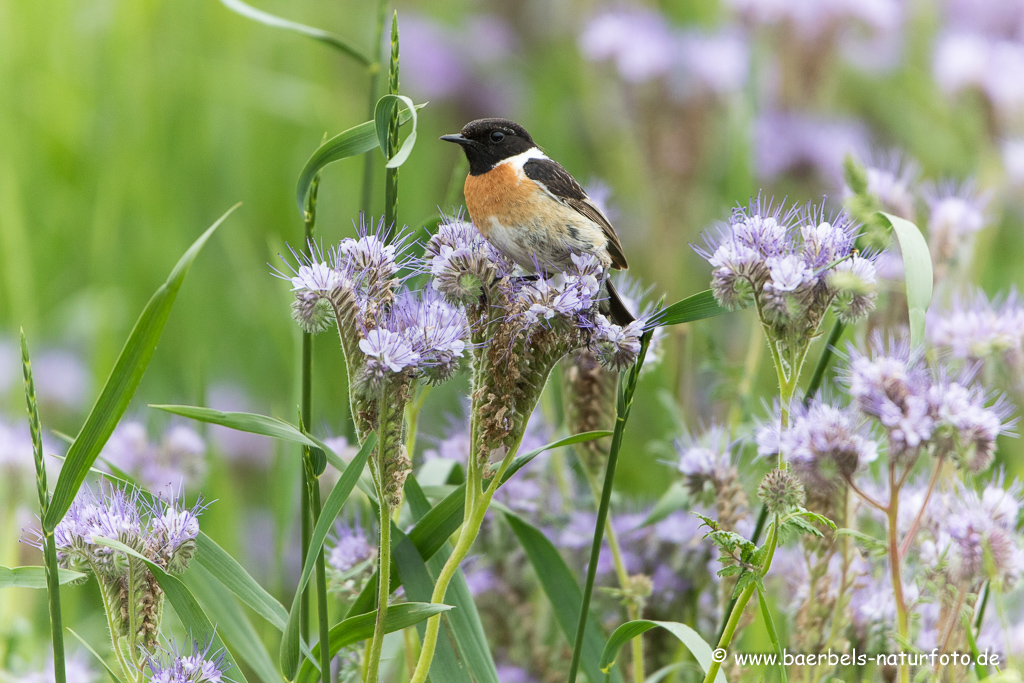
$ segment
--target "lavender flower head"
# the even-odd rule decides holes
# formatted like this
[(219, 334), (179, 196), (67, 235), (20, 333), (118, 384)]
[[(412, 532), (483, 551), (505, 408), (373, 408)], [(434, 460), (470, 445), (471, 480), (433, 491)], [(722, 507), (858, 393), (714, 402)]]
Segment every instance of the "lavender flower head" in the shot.
[[(1004, 515), (994, 515), (992, 509), (985, 505), (985, 500), (972, 490), (960, 489), (950, 508), (944, 524), (950, 542), (945, 552), (949, 572), (954, 581), (974, 587), (988, 578), (1010, 588), (1024, 572), (1024, 555), (1016, 531), (1016, 519), (1010, 519)], [(1015, 505), (1019, 508), (1020, 500), (1014, 500)]]
[(461, 212), (451, 217), (443, 216), (436, 233), (425, 244), (425, 260), (431, 274), (434, 288), (455, 304), (470, 304), (477, 300), (482, 289), (497, 280), (510, 274), (514, 268), (513, 264), (495, 250), (471, 223), (464, 221)]
[(206, 457), (207, 447), (202, 437), (190, 427), (183, 425), (172, 425), (163, 434), (158, 444), (150, 441), (145, 425), (137, 421), (124, 421), (117, 426), (101, 453), (102, 457), (115, 467), (134, 476), (150, 491), (156, 493), (167, 492), (171, 494), (184, 487), (199, 486), (205, 477), (207, 469)]
[(1024, 344), (1024, 308), (1015, 289), (1004, 297), (991, 300), (980, 289), (969, 295), (955, 297), (951, 306), (943, 311), (932, 311), (928, 321), (928, 330), (931, 341), (935, 347), (959, 359), (980, 360), (1003, 358), (1011, 368), (1020, 368), (1022, 359), (1021, 355)]
[(935, 427), (934, 439), (938, 454), (952, 454), (965, 469), (974, 475), (987, 470), (994, 460), (997, 437), (1002, 434), (1010, 434), (1016, 421), (1010, 419), (1014, 407), (1001, 397), (995, 399), (982, 387), (974, 383), (977, 366), (967, 368), (955, 378), (943, 373), (934, 378), (928, 396)]
[(148, 663), (151, 673), (149, 680), (153, 683), (218, 683), (229, 680), (224, 676), (225, 662), (225, 652), (212, 653), (212, 640), (206, 646), (194, 642), (192, 654), (180, 653), (175, 646), (158, 656), (150, 657)]
[[(910, 220), (914, 219), (916, 189), (920, 171), (918, 164), (912, 159), (896, 151), (890, 151), (885, 153), (873, 154), (864, 167), (867, 183), (866, 192), (875, 198), (882, 210)], [(844, 195), (847, 199), (853, 195), (853, 190), (847, 185), (844, 189)]]
[(677, 36), (659, 12), (638, 10), (613, 10), (598, 15), (589, 21), (579, 39), (580, 48), (585, 57), (592, 61), (614, 60), (620, 76), (629, 83), (639, 83), (663, 76), (672, 68), (676, 49)]
[(704, 490), (705, 484), (723, 481), (733, 469), (732, 460), (732, 452), (735, 444), (729, 437), (728, 430), (718, 425), (712, 425), (698, 435), (686, 434), (675, 442), (675, 448), (679, 456), (677, 468), (684, 478), (687, 487), (695, 496)]
[(806, 483), (809, 490), (833, 491), (852, 478), (858, 470), (877, 459), (877, 445), (866, 432), (864, 421), (850, 408), (841, 408), (816, 399), (806, 406), (795, 401), (790, 407), (789, 426), (781, 430), (779, 416), (761, 425), (756, 434), (759, 455), (774, 456), (780, 453), (791, 464), (793, 469)]
[(986, 192), (979, 192), (970, 182), (959, 186), (951, 184), (926, 188), (924, 195), (929, 207), (929, 218), (928, 223), (929, 243), (933, 261), (938, 264), (942, 264), (965, 260), (973, 236), (988, 224), (987, 210), (991, 195)]
[(373, 572), (377, 549), (369, 542), (363, 529), (356, 522), (351, 525), (340, 523), (335, 526), (335, 532), (329, 544), (326, 558), (329, 583), (329, 590), (346, 598), (354, 598), (363, 587), (365, 582)]
[[(853, 252), (856, 226), (844, 211), (828, 221), (819, 206), (809, 205), (800, 210), (794, 207), (787, 210), (759, 198), (746, 208), (737, 208), (717, 239), (708, 239), (708, 248), (696, 250), (713, 266), (712, 288), (718, 303), (733, 310), (753, 303), (773, 342), (781, 341), (790, 349), (806, 348), (807, 341), (816, 331), (825, 313), (834, 300), (839, 304), (838, 313), (848, 320), (854, 320), (872, 309), (875, 296), (874, 264)], [(843, 259), (849, 264), (839, 271), (836, 262)]]

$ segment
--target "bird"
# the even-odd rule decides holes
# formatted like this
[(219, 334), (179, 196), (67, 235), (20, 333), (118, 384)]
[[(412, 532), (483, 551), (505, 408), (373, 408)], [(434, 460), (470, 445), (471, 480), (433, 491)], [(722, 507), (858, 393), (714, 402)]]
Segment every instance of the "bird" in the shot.
[[(627, 270), (628, 266), (620, 241), (612, 224), (569, 172), (540, 149), (522, 125), (504, 118), (484, 118), (468, 122), (458, 134), (444, 135), (439, 139), (460, 145), (470, 165), (464, 188), (466, 206), (473, 224), (491, 245), (527, 272), (548, 276), (571, 267), (573, 255), (593, 254), (605, 269)], [(635, 320), (609, 279), (605, 278), (606, 299), (601, 302), (601, 310), (616, 324), (625, 326)]]

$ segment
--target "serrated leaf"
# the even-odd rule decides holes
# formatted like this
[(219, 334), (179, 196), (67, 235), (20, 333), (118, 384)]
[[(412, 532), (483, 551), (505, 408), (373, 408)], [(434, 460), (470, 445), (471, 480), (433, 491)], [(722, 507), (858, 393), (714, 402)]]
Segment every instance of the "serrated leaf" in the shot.
[(224, 214), (195, 241), (175, 265), (166, 281), (154, 294), (139, 317), (82, 429), (69, 448), (43, 522), (44, 530), (51, 532), (66, 514), (92, 465), (122, 416), (132, 398), (153, 355), (182, 283), (197, 255), (213, 233), (236, 208), (237, 204)]
[[(45, 566), (26, 566), (10, 568), (0, 565), (0, 589), (9, 588), (20, 588), (43, 589), (47, 587), (45, 575)], [(58, 581), (62, 585), (86, 579), (88, 575), (74, 571), (65, 569), (58, 569)]]
[(311, 534), (308, 550), (303, 562), (302, 572), (296, 589), (281, 643), (280, 662), (282, 671), (289, 680), (293, 680), (300, 664), (300, 605), (302, 593), (308, 582), (321, 548), (341, 509), (358, 480), (377, 441), (376, 433), (370, 432), (359, 451), (353, 458), (322, 506), (321, 513)]
[[(602, 654), (599, 665), (602, 671), (606, 672), (611, 669), (621, 648), (631, 640), (654, 628), (663, 628), (674, 636), (692, 653), (704, 672), (708, 670), (713, 660), (712, 647), (692, 628), (683, 623), (645, 620), (634, 620), (620, 625), (609, 638)], [(719, 670), (714, 683), (728, 683), (724, 674)], [(590, 678), (592, 681), (601, 679)]]
[(373, 66), (375, 62), (348, 41), (333, 33), (291, 21), (263, 11), (249, 5), (239, 0), (221, 0), (222, 4), (236, 13), (252, 20), (274, 28), (295, 32), (331, 46), (366, 66)]
[[(300, 173), (296, 191), (297, 204), (301, 215), (305, 210), (306, 196), (315, 177), (326, 165), (371, 151), (379, 146), (374, 121), (367, 121), (336, 135), (319, 146), (306, 163)], [(409, 111), (404, 111), (399, 114), (399, 122), (401, 126), (413, 116)], [(424, 105), (416, 105), (415, 109), (421, 109)]]
[(406, 104), (407, 112), (411, 114), (411, 130), (405, 140), (392, 158), (387, 160), (386, 168), (396, 168), (401, 166), (408, 158), (415, 144), (418, 124), (417, 107), (409, 97), (395, 94), (385, 94), (376, 103), (374, 116), (375, 128), (379, 146), (383, 153), (387, 148), (389, 127), (392, 116), (399, 103)]
[(719, 305), (710, 289), (693, 295), (671, 305), (654, 314), (646, 324), (645, 329), (649, 330), (657, 327), (681, 324), (722, 315), (731, 312)]
[(894, 215), (879, 212), (888, 221), (899, 241), (904, 263), (907, 302), (908, 304), (912, 346), (916, 348), (924, 343), (926, 316), (931, 300), (934, 280), (932, 263), (929, 247), (919, 228), (912, 222)]
[[(541, 531), (518, 516), (510, 513), (505, 513), (505, 517), (526, 553), (546, 595), (567, 642), (571, 645), (574, 641), (583, 600), (582, 590), (556, 548)], [(606, 642), (596, 619), (592, 613), (588, 617), (580, 660), (581, 667), (590, 681), (607, 680), (621, 682), (623, 678), (617, 669), (611, 669), (608, 680), (604, 678), (601, 664), (606, 646)]]

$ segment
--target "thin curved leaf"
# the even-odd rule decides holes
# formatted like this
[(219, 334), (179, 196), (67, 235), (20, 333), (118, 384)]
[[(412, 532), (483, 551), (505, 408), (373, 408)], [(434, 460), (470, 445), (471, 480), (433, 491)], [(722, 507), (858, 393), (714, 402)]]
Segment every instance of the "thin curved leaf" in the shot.
[(758, 596), (760, 610), (771, 642), (776, 653), (782, 683), (788, 683), (787, 667), (781, 663), (784, 661), (784, 651), (778, 635), (770, 609), (763, 594), (763, 585), (758, 583), (756, 592)]
[[(9, 588), (22, 588), (43, 589), (47, 588), (44, 566), (26, 566), (10, 568), (0, 565), (0, 589)], [(88, 578), (85, 574), (65, 569), (58, 569), (59, 584), (64, 584)]]
[(282, 671), (289, 680), (293, 680), (300, 664), (300, 603), (302, 594), (308, 582), (322, 546), (344, 503), (355, 486), (377, 441), (376, 433), (370, 433), (358, 452), (342, 475), (324, 503), (320, 515), (312, 532), (300, 579), (296, 589), (281, 643), (280, 662)]
[(182, 580), (204, 609), (212, 618), (225, 641), (233, 650), (241, 661), (248, 665), (264, 683), (280, 683), (281, 678), (276, 666), (246, 615), (222, 583), (201, 565), (193, 565), (183, 576)]
[(719, 305), (710, 289), (708, 289), (681, 300), (655, 313), (644, 327), (649, 330), (657, 327), (675, 325), (713, 317), (731, 312)]
[[(703, 671), (707, 671), (712, 662), (712, 648), (695, 630), (681, 623), (645, 620), (634, 620), (621, 625), (616, 629), (608, 640), (601, 657), (600, 664), (602, 671), (608, 671), (613, 665), (622, 646), (634, 638), (654, 628), (662, 628), (668, 631), (678, 639), (693, 654)], [(728, 683), (724, 674), (720, 670), (715, 679), (716, 683)]]
[(100, 656), (85, 639), (70, 628), (65, 629), (80, 642), (93, 657), (100, 663), (111, 678), (117, 683), (124, 683), (121, 679), (107, 663), (105, 659)]
[(259, 614), (279, 631), (283, 631), (287, 622), (288, 613), (284, 606), (258, 584), (236, 560), (207, 535), (201, 532), (197, 538), (196, 562), (233, 593), (246, 605)]
[(255, 8), (239, 0), (221, 0), (221, 3), (229, 9), (242, 16), (271, 27), (295, 32), (329, 45), (351, 57), (365, 66), (370, 67), (376, 64), (372, 59), (345, 39), (333, 33), (288, 20)]
[(415, 103), (408, 97), (395, 94), (385, 94), (376, 103), (374, 116), (375, 128), (379, 146), (382, 151), (387, 149), (388, 136), (390, 123), (395, 110), (401, 102), (405, 104), (412, 120), (411, 131), (393, 157), (387, 160), (386, 168), (396, 168), (401, 166), (408, 158), (415, 144), (417, 133), (418, 120)]
[(205, 407), (176, 405), (151, 405), (149, 407), (205, 423), (214, 424), (236, 430), (275, 438), (315, 448), (319, 447), (317, 443), (293, 425), (279, 418), (244, 412), (224, 412)]
[[(421, 556), (428, 560), (442, 547), (463, 522), (465, 506), (465, 486), (463, 482), (450, 494), (431, 508), (416, 524), (408, 534), (409, 538)], [(523, 467), (543, 452), (612, 435), (611, 431), (598, 430), (579, 434), (552, 442), (515, 458), (502, 478), (502, 485)], [(376, 574), (374, 574), (349, 610), (348, 615), (360, 614), (373, 610), (376, 598)], [(392, 575), (392, 592), (401, 585), (401, 578)]]
[(94, 536), (94, 542), (120, 551), (144, 562), (154, 576), (184, 627), (197, 640), (202, 641), (206, 638), (212, 639), (213, 650), (224, 649), (226, 662), (232, 670), (229, 674), (232, 680), (246, 681), (243, 673), (233, 658), (231, 650), (225, 647), (216, 628), (207, 616), (191, 592), (180, 579), (169, 574), (156, 564), (130, 547), (112, 539)]
[(235, 204), (196, 240), (179, 260), (162, 286), (155, 292), (137, 321), (82, 429), (69, 448), (49, 505), (43, 519), (43, 529), (50, 533), (66, 514), (93, 463), (121, 418), (135, 392), (152, 357), (182, 283), (196, 257), (211, 235), (239, 205)]
[[(379, 146), (374, 121), (367, 121), (332, 137), (317, 148), (301, 170), (297, 184), (296, 197), (299, 211), (304, 214), (307, 194), (316, 175), (326, 166), (337, 161), (371, 151)], [(399, 114), (399, 124), (402, 125), (412, 117), (412, 113), (407, 109)], [(416, 110), (421, 109), (425, 104), (415, 106)]]
[(930, 250), (920, 230), (914, 223), (894, 215), (879, 212), (890, 224), (899, 241), (904, 263), (906, 294), (908, 304), (912, 347), (919, 347), (924, 341), (926, 314), (931, 301), (934, 278)]
[[(328, 636), (329, 650), (332, 657), (343, 648), (358, 642), (372, 637), (376, 618), (376, 611), (346, 619), (331, 628)], [(414, 626), (432, 616), (452, 609), (449, 605), (414, 602), (407, 602), (389, 606), (385, 626), (385, 632), (390, 633)], [(296, 679), (296, 683), (311, 683), (317, 679), (319, 674), (309, 661), (306, 661)], [(319, 658), (320, 642), (312, 648), (314, 657)]]
[[(505, 517), (524, 550), (539, 580), (569, 645), (574, 642), (583, 599), (582, 590), (557, 549), (540, 530), (514, 514), (505, 513)], [(621, 683), (622, 677), (617, 669), (612, 669), (610, 663), (606, 671), (600, 665), (602, 650), (606, 651), (604, 636), (594, 615), (589, 614), (582, 647), (580, 663), (588, 679), (592, 682), (606, 680)], [(607, 680), (603, 674), (609, 674)]]

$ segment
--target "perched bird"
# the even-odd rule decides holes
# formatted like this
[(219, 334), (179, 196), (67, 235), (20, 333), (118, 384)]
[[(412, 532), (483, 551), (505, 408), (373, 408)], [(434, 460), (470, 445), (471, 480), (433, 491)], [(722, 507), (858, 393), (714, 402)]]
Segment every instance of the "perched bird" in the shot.
[[(525, 270), (547, 276), (570, 267), (572, 254), (594, 254), (604, 268), (628, 269), (621, 244), (612, 225), (579, 184), (562, 166), (545, 155), (522, 126), (508, 119), (486, 118), (469, 122), (459, 134), (441, 136), (441, 140), (459, 144), (467, 157), (470, 169), (465, 184), (465, 200), (471, 219), (483, 236), (497, 249)], [(625, 326), (634, 320), (610, 281), (605, 279), (607, 299), (602, 302), (603, 311), (617, 324)]]

